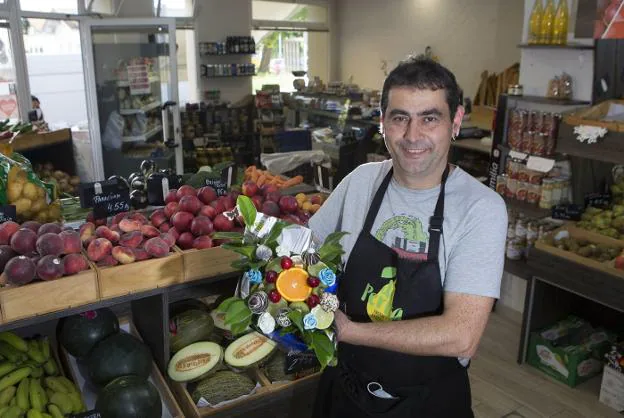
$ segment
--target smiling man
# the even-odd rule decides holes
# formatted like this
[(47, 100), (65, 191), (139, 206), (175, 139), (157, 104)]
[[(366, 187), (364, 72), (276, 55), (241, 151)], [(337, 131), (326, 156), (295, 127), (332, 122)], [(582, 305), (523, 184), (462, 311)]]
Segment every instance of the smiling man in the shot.
[(338, 288), (343, 311), (337, 311), (338, 366), (326, 369), (320, 382), (314, 416), (319, 418), (358, 417), (473, 417), (467, 367), (478, 346), (494, 301), (498, 297), (503, 269), (507, 221), (506, 206), (500, 197), (461, 169), (448, 164), (449, 147), (459, 131), (464, 112), (460, 102), (461, 92), (454, 76), (448, 69), (429, 59), (412, 58), (397, 65), (384, 82), (381, 104), (382, 118), (381, 130), (392, 160), (362, 165), (344, 179), (309, 223), (316, 237), (321, 240), (334, 230), (350, 232), (342, 241), (346, 254), (346, 270)]

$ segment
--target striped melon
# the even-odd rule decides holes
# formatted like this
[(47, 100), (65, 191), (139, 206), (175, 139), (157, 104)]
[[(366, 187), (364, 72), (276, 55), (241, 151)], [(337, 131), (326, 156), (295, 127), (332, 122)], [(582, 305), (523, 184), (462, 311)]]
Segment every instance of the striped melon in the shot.
[(187, 382), (201, 379), (216, 371), (222, 363), (223, 355), (223, 348), (214, 342), (197, 342), (182, 349), (175, 354), (170, 361), (168, 367), (168, 374), (171, 379), (177, 382)]
[(224, 358), (226, 363), (232, 367), (240, 369), (244, 369), (255, 365), (269, 358), (277, 346), (276, 343), (260, 333), (254, 331), (239, 338), (233, 342), (226, 348)]
[(286, 364), (286, 355), (280, 352), (274, 356), (263, 366), (263, 370), (271, 382), (272, 383), (286, 381), (291, 381), (295, 379), (295, 374), (285, 374)]
[(174, 353), (195, 342), (208, 340), (214, 328), (214, 322), (212, 316), (206, 311), (196, 309), (192, 309), (182, 313), (174, 317), (170, 320), (170, 337), (171, 351)]
[(213, 405), (230, 400), (235, 399), (241, 396), (250, 394), (257, 384), (245, 373), (237, 373), (228, 370), (224, 370), (216, 373), (212, 376), (206, 378), (200, 381), (195, 389), (192, 393), (192, 399), (197, 404), (201, 398)]

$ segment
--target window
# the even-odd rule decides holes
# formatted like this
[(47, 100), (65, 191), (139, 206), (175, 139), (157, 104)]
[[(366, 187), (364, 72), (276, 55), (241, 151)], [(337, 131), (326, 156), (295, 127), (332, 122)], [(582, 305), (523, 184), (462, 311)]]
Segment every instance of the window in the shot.
[(197, 92), (198, 94), (197, 77), (197, 66), (195, 51), (195, 33), (193, 29), (176, 29), (178, 81), (178, 92), (180, 107), (188, 103), (198, 102)]
[(305, 4), (298, 4), (272, 1), (254, 0), (252, 3), (252, 15), (254, 20), (291, 21), (327, 23), (327, 7)]
[(74, 0), (19, 0), (21, 9), (25, 11), (44, 12), (75, 14), (78, 14), (78, 2)]
[[(193, 0), (153, 0), (154, 14), (155, 16), (164, 17), (193, 17)], [(160, 11), (158, 7), (160, 3)], [(200, 1), (202, 0), (195, 0)]]
[(109, 14), (110, 15), (114, 14), (115, 10), (114, 9), (114, 0), (80, 0), (84, 2), (84, 8), (87, 13)]
[(9, 33), (9, 28), (8, 23), (4, 20), (0, 20), (0, 117), (3, 121), (5, 118), (18, 119), (19, 115), (16, 91), (16, 82), (15, 69)]

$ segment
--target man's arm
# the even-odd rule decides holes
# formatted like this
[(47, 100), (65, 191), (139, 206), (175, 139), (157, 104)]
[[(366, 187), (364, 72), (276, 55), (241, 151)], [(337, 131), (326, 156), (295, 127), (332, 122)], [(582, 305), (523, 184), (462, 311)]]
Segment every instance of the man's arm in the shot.
[(489, 297), (450, 292), (445, 292), (444, 298), (445, 310), (443, 315), (416, 319), (390, 322), (357, 323), (351, 321), (341, 312), (336, 312), (336, 320), (339, 341), (356, 345), (368, 346), (415, 355), (433, 355), (455, 357), (472, 357), (475, 353), (484, 330), (491, 310), (494, 299)]

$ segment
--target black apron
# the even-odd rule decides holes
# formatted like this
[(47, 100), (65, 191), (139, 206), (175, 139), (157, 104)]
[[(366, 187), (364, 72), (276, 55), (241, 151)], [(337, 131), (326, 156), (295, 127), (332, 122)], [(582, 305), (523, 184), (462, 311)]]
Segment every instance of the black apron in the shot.
[[(313, 417), (318, 418), (375, 417), (398, 418), (416, 417), (465, 418), (472, 417), (470, 385), (466, 368), (461, 365), (456, 357), (428, 356), (416, 356), (375, 348), (338, 343), (338, 366), (326, 368), (320, 381)], [(429, 248), (426, 261), (419, 262), (399, 257), (394, 250), (375, 238), (370, 232), (393, 174), (392, 168), (376, 192), (370, 207), (362, 230), (350, 255), (339, 288), (339, 298), (346, 314), (355, 322), (371, 322), (366, 304), (372, 295), (378, 295), (391, 279), (382, 277), (382, 271), (388, 271), (388, 267), (396, 267), (396, 278), (392, 317), (398, 319), (410, 319), (443, 314), (443, 291), (438, 261), (438, 253), (443, 221), (445, 185), (449, 170), (448, 165), (443, 175), (436, 207), (429, 224)], [(383, 393), (375, 392), (383, 388)]]

